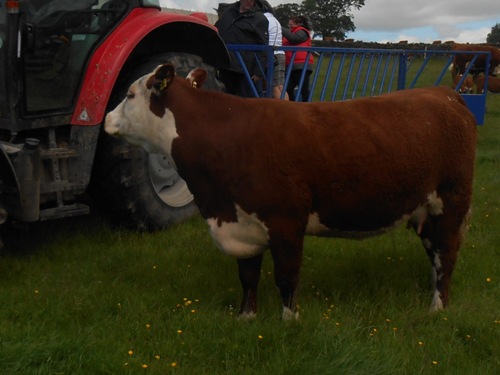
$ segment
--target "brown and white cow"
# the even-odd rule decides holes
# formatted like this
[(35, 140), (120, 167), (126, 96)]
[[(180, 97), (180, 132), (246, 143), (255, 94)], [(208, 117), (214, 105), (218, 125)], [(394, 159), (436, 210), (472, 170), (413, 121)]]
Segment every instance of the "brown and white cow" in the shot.
[(405, 222), (412, 226), (421, 239), (432, 265), (435, 287), (431, 310), (441, 310), (448, 302), (449, 284), (470, 211), (476, 139), (476, 123), (460, 95), (449, 88), (441, 87), (410, 90), (342, 102), (298, 103), (268, 99), (247, 99), (196, 88), (203, 84), (207, 72), (194, 69), (185, 80), (176, 76), (172, 65), (166, 64), (132, 84), (124, 101), (106, 117), (105, 130), (151, 152), (171, 155), (191, 191), (216, 243), (222, 251), (237, 258), (243, 295), (239, 316), (250, 317), (256, 314), (257, 289), (264, 249), (269, 248), (274, 262), (275, 279), (283, 301), (283, 319), (297, 317), (294, 301), (302, 259), (303, 243), (305, 234), (337, 237), (360, 238), (380, 234)]
[[(488, 82), (487, 91), (491, 93), (500, 93), (500, 79), (492, 76), (488, 76)], [(485, 76), (481, 74), (477, 77), (476, 82), (477, 87), (476, 89), (478, 94), (480, 94), (484, 93), (485, 80)]]
[[(471, 75), (467, 74), (459, 88), (458, 91), (460, 93), (472, 94), (473, 92), (474, 81)], [(456, 89), (462, 80), (463, 75), (461, 74), (456, 74), (453, 80), (453, 84), (452, 84), (451, 88)]]
[[(452, 47), (452, 51), (477, 52), (490, 52), (491, 56), (488, 74), (493, 75), (496, 68), (500, 63), (500, 49), (494, 46), (473, 44), (463, 44), (455, 43)], [(457, 73), (464, 74), (468, 65), (474, 57), (474, 54), (470, 53), (458, 53), (455, 54), (453, 63), (457, 70)], [(476, 59), (473, 67), (471, 67), (470, 71), (474, 76), (481, 72), (485, 72), (487, 55), (485, 54), (479, 54)]]

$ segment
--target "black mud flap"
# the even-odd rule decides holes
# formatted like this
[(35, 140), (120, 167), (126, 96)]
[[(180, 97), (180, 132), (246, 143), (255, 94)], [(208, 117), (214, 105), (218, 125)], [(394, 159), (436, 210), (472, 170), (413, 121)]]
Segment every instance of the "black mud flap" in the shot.
[(20, 200), (16, 203), (21, 204), (20, 199), (19, 190), (20, 192), (20, 185), (14, 167), (10, 158), (7, 152), (6, 147), (12, 147), (0, 142), (0, 195), (3, 193), (16, 193), (17, 199)]

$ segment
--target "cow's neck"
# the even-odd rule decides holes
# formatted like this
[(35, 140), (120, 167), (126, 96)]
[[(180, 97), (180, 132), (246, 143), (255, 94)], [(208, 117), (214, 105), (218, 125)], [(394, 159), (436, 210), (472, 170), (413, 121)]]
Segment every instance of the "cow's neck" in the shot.
[(209, 139), (213, 139), (212, 135), (217, 135), (224, 136), (230, 127), (235, 124), (236, 117), (241, 121), (241, 110), (245, 105), (239, 97), (201, 89), (195, 89), (184, 84), (177, 82), (175, 87), (168, 94), (172, 96), (167, 99), (167, 108), (173, 115), (177, 132), (181, 138), (187, 136), (191, 140), (203, 137), (208, 143)]

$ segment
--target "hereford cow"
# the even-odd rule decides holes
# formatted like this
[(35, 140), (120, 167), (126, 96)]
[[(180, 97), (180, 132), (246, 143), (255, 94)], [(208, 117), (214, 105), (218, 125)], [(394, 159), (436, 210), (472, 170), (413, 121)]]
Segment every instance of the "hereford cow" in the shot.
[[(460, 93), (471, 94), (473, 93), (473, 86), (474, 84), (472, 76), (468, 74), (465, 78), (457, 91)], [(461, 74), (456, 74), (454, 78), (453, 83), (451, 87), (454, 89), (456, 89), (460, 83), (462, 79), (463, 75)]]
[[(500, 79), (495, 77), (489, 76), (488, 78), (488, 82), (487, 91), (491, 93), (500, 93)], [(485, 76), (483, 75), (479, 75), (476, 80), (477, 90), (476, 88), (478, 94), (480, 94), (484, 93), (485, 80)]]
[(192, 70), (186, 79), (176, 77), (173, 65), (165, 64), (133, 83), (124, 101), (106, 116), (105, 130), (151, 152), (170, 155), (194, 196), (196, 204), (209, 226), (213, 238), (222, 251), (237, 258), (243, 297), (239, 314), (246, 319), (256, 315), (257, 289), (264, 249), (269, 248), (273, 258), (275, 281), (281, 293), (284, 319), (297, 317), (294, 301), (302, 259), (303, 243), (305, 234), (337, 237), (360, 238), (381, 234), (404, 222), (413, 227), (423, 243), (432, 264), (435, 287), (431, 310), (441, 310), (448, 302), (449, 284), (470, 211), (476, 138), (476, 123), (460, 95), (449, 88), (438, 87), (395, 92), (378, 97), (362, 98), (343, 102), (299, 103), (268, 99), (247, 99), (197, 88), (203, 84), (207, 73), (200, 69)]
[[(489, 75), (493, 75), (496, 67), (500, 64), (500, 49), (496, 47), (492, 46), (472, 44), (461, 44), (455, 43), (452, 47), (453, 51), (486, 52), (491, 52), (491, 58), (488, 73)], [(455, 54), (453, 63), (456, 68), (457, 73), (464, 74), (468, 65), (474, 57), (474, 54), (470, 53), (458, 53)], [(482, 72), (485, 73), (487, 54), (479, 54), (470, 70), (471, 74), (476, 75)]]

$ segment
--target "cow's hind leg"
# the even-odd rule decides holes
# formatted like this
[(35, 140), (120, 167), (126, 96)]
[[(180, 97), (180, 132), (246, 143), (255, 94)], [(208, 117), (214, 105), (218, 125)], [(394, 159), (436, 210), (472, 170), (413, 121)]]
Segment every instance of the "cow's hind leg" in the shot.
[(257, 306), (257, 290), (261, 272), (261, 267), (263, 256), (262, 254), (253, 257), (238, 259), (238, 264), (239, 276), (243, 291), (243, 297), (239, 313), (239, 317), (243, 319), (251, 319), (256, 316)]
[(452, 274), (454, 270), (456, 261), (467, 223), (468, 219), (468, 214), (462, 215), (458, 215), (447, 214), (445, 204), (444, 213), (438, 216), (430, 216), (425, 222), (419, 235), (426, 250), (432, 266), (432, 274), (434, 294), (430, 309), (432, 311), (437, 311), (441, 310), (448, 305), (449, 295), (449, 288)]

